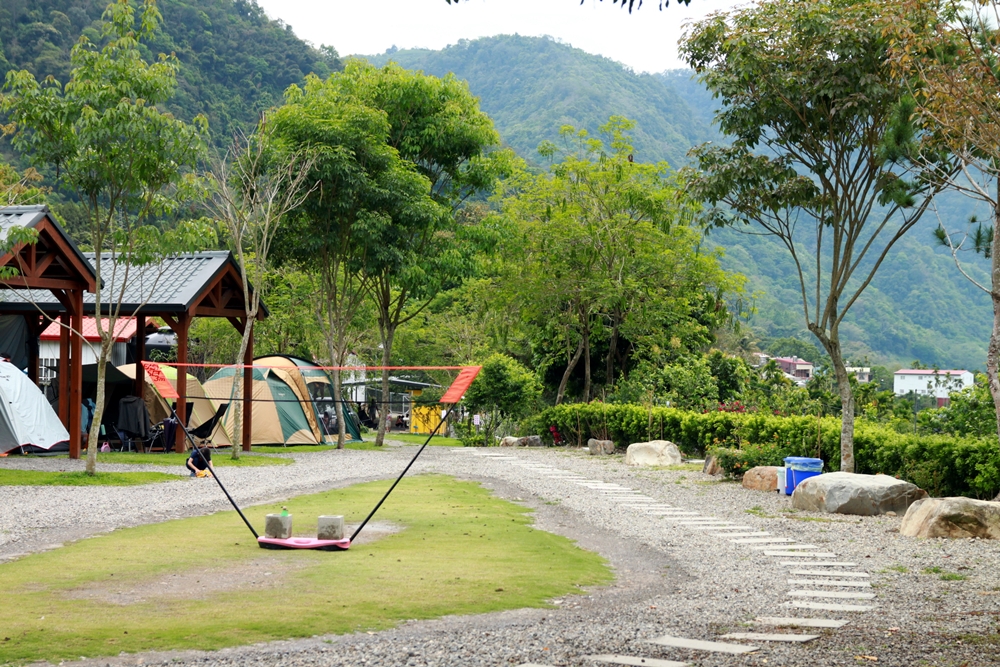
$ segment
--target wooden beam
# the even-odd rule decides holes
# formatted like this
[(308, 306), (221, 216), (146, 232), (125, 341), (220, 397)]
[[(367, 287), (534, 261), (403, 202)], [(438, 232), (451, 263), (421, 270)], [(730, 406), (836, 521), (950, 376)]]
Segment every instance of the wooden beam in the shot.
[[(73, 304), (71, 315), (73, 330), (70, 337), (69, 412), (68, 410), (69, 422), (70, 446), (71, 458), (78, 458), (82, 447), (81, 429), (82, 399), (82, 372), (83, 290), (78, 289), (70, 292), (69, 296)], [(94, 448), (99, 444), (95, 442), (87, 445)], [(72, 455), (75, 449), (76, 457)]]
[(228, 320), (240, 334), (242, 336), (245, 330), (245, 326), (243, 320), (238, 317), (227, 317)]
[(82, 282), (69, 279), (41, 278), (37, 278), (21, 276), (16, 276), (0, 282), (0, 284), (16, 289), (21, 288), (50, 289), (50, 290), (59, 289), (69, 290), (82, 289)]
[[(65, 428), (70, 432), (69, 411), (69, 363), (70, 359), (69, 326), (71, 326), (71, 318), (67, 311), (59, 316), (60, 327), (60, 355), (58, 365), (58, 383), (59, 417)], [(79, 450), (74, 451), (71, 445), (70, 458), (79, 458)]]
[[(188, 349), (188, 332), (191, 320), (191, 316), (187, 313), (179, 315), (177, 321), (178, 327), (174, 330), (177, 335), (177, 360), (178, 364), (176, 386), (178, 395), (176, 413), (181, 425), (187, 426), (187, 408), (186, 404), (187, 392), (187, 370), (186, 366)], [(179, 426), (176, 434), (175, 451), (184, 452), (186, 448), (184, 430)]]
[(232, 308), (215, 308), (203, 306), (196, 306), (193, 310), (193, 315), (200, 317), (245, 317), (245, 310)]

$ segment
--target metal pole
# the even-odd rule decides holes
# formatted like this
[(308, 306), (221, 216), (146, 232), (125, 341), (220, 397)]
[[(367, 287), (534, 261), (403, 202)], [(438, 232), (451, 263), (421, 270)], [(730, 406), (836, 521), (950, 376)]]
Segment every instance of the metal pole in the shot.
[(401, 480), (440, 428), (450, 415), (456, 404), (454, 402), (446, 413), (402, 472), (385, 494), (351, 536), (349, 541), (353, 542), (357, 536), (381, 506)]

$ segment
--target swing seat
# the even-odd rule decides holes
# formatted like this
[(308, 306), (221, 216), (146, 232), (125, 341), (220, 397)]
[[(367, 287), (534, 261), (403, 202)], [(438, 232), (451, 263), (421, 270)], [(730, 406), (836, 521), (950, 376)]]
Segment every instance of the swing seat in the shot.
[(351, 545), (350, 539), (332, 540), (322, 540), (314, 538), (294, 537), (285, 539), (262, 537), (257, 538), (258, 544), (260, 548), (271, 549), (306, 549), (330, 551), (338, 551), (347, 550)]

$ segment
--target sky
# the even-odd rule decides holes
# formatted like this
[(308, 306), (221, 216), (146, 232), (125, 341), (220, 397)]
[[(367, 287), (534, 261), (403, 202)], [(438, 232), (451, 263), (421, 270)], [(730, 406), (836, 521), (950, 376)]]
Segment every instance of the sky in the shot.
[(657, 0), (649, 0), (631, 14), (607, 0), (544, 0), (466, 0), (450, 5), (443, 0), (257, 0), (269, 16), (289, 24), (298, 36), (317, 45), (332, 45), (342, 55), (372, 55), (382, 53), (391, 47), (440, 49), (459, 40), (513, 33), (528, 36), (549, 36), (590, 53), (606, 56), (639, 72), (654, 72), (685, 67), (677, 53), (677, 43), (686, 22), (699, 19), (713, 12), (744, 4), (746, 0), (691, 0), (690, 7), (673, 1), (660, 12)]

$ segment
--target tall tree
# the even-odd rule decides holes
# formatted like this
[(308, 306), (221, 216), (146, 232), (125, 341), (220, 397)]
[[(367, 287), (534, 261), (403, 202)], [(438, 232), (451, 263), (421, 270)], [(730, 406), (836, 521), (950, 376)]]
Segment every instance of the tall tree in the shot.
[(721, 130), (733, 141), (729, 146), (706, 144), (692, 150), (700, 171), (692, 175), (691, 192), (713, 205), (707, 216), (712, 225), (754, 224), (755, 232), (776, 237), (795, 261), (806, 325), (830, 356), (842, 404), (841, 470), (853, 472), (854, 405), (840, 341), (840, 326), (898, 240), (921, 219), (950, 166), (921, 159), (921, 137), (910, 124), (909, 82), (897, 76), (890, 64), (891, 25), (905, 24), (915, 33), (926, 28), (891, 0), (770, 0), (742, 10), (717, 14), (692, 26), (682, 40), (681, 53), (723, 105), (716, 118)]
[(734, 287), (718, 267), (715, 255), (699, 253), (697, 234), (689, 227), (697, 207), (684, 195), (667, 163), (649, 164), (634, 163), (628, 133), (635, 125), (622, 117), (613, 117), (601, 129), (606, 142), (568, 126), (560, 130), (568, 144), (562, 154), (554, 144), (543, 144), (539, 150), (548, 158), (561, 157), (549, 173), (510, 181), (502, 212), (514, 231), (504, 254), (510, 258), (502, 280), (514, 295), (511, 299), (564, 359), (565, 368), (556, 393), (556, 403), (563, 401), (570, 377), (580, 362), (584, 365), (583, 401), (592, 398), (592, 355), (596, 334), (608, 340), (605, 362), (608, 384), (613, 382), (627, 355), (619, 354), (619, 345), (626, 339), (634, 346), (668, 346), (703, 295)]
[(96, 455), (105, 398), (105, 369), (113, 347), (115, 327), (132, 267), (158, 261), (163, 256), (204, 242), (204, 226), (183, 225), (166, 235), (149, 221), (172, 210), (192, 192), (184, 182), (185, 170), (194, 166), (202, 150), (207, 127), (202, 117), (190, 126), (155, 106), (169, 99), (174, 92), (178, 59), (165, 55), (152, 65), (144, 61), (139, 38), (149, 38), (158, 28), (160, 17), (155, 0), (143, 0), (138, 18), (129, 0), (118, 0), (106, 7), (101, 47), (84, 35), (71, 50), (72, 73), (65, 87), (51, 77), (39, 83), (29, 71), (8, 72), (2, 107), (14, 123), (14, 145), (36, 162), (54, 167), (62, 184), (74, 192), (88, 209), (90, 238), (95, 251), (95, 272), (101, 277), (103, 262), (112, 263), (112, 280), (99, 283), (95, 296), (95, 312), (107, 316), (95, 318), (100, 339), (96, 408), (89, 436), (87, 473), (96, 472)]
[[(271, 248), (282, 222), (289, 213), (298, 207), (318, 184), (307, 180), (314, 160), (307, 153), (283, 151), (273, 140), (273, 130), (264, 117), (253, 135), (237, 134), (225, 158), (217, 162), (213, 171), (213, 195), (210, 200), (210, 210), (224, 225), (230, 243), (241, 268), (242, 287), (245, 295), (245, 315), (240, 344), (234, 363), (245, 365), (247, 352), (260, 306), (262, 289), (271, 270)], [(238, 459), (243, 426), (242, 401), (235, 399), (233, 423), (235, 438), (232, 449), (232, 459)], [(244, 373), (238, 372), (234, 375), (233, 397), (242, 397)]]
[[(440, 206), (430, 197), (430, 182), (408, 161), (401, 159), (397, 150), (388, 145), (390, 126), (385, 112), (362, 103), (356, 96), (346, 93), (335, 78), (325, 81), (309, 76), (304, 88), (292, 87), (287, 94), (287, 103), (272, 114), (276, 135), (291, 150), (308, 150), (316, 158), (307, 178), (320, 186), (310, 192), (281, 233), (281, 253), (285, 260), (300, 265), (316, 278), (318, 321), (326, 339), (330, 362), (341, 367), (365, 331), (360, 316), (375, 277), (404, 250), (408, 239), (395, 231), (399, 228), (420, 228), (434, 224), (430, 219), (441, 214)], [(345, 437), (340, 370), (332, 371), (339, 429), (338, 443), (341, 447)]]
[[(938, 147), (956, 157), (961, 168), (948, 182), (948, 187), (988, 205), (992, 219), (985, 225), (973, 219), (967, 229), (939, 227), (936, 232), (939, 241), (948, 247), (962, 275), (991, 296), (994, 318), (987, 354), (987, 380), (993, 402), (995, 430), (1000, 438), (1000, 265), (997, 249), (1000, 245), (1000, 106), (997, 102), (1000, 91), (1000, 3), (995, 0), (968, 3), (945, 0), (939, 3), (908, 2), (903, 6), (916, 17), (921, 17), (932, 29), (925, 32), (899, 34), (894, 59), (903, 76), (917, 75), (919, 80), (913, 91), (917, 102), (916, 117)], [(965, 251), (984, 257), (990, 261), (989, 280), (977, 279), (961, 257)]]
[[(389, 125), (388, 144), (430, 181), (432, 197), (441, 205), (436, 210), (400, 206), (397, 218), (384, 230), (388, 236), (372, 248), (381, 256), (369, 265), (376, 270), (370, 277), (372, 298), (377, 311), (383, 366), (390, 366), (396, 331), (426, 308), (439, 292), (470, 275), (473, 269), (472, 244), (465, 242), (470, 227), (457, 224), (455, 212), (471, 194), (492, 188), (498, 176), (506, 173), (511, 159), (508, 151), (486, 154), (501, 141), (490, 118), (479, 109), (478, 100), (471, 94), (466, 83), (451, 75), (441, 79), (404, 69), (393, 62), (380, 69), (360, 60), (351, 60), (343, 72), (330, 77), (330, 84), (366, 105), (385, 112)], [(389, 369), (380, 373), (383, 402), (389, 395)], [(380, 419), (375, 445), (383, 444), (387, 420)]]

